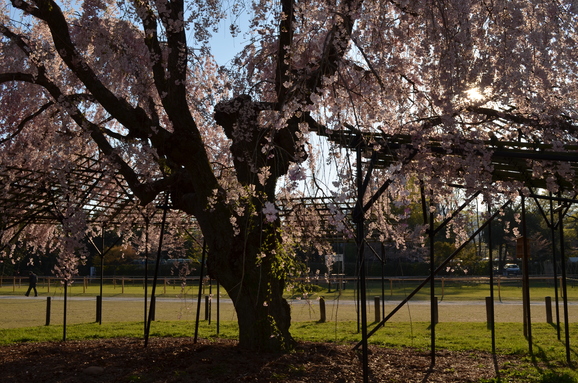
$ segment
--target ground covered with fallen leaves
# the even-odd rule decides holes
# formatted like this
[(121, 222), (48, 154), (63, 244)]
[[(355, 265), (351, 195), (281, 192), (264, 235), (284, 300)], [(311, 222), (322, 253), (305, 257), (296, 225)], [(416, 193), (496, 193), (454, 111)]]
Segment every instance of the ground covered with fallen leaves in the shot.
[[(0, 381), (5, 382), (183, 382), (287, 382), (346, 383), (363, 381), (362, 367), (360, 353), (353, 350), (352, 345), (341, 345), (329, 343), (300, 343), (294, 352), (283, 354), (263, 354), (245, 351), (239, 348), (235, 341), (222, 339), (200, 340), (195, 344), (191, 338), (151, 338), (146, 348), (140, 339), (119, 338), (114, 339), (37, 343), (24, 343), (0, 347)], [(499, 356), (478, 352), (453, 352), (441, 350), (436, 353), (436, 363), (434, 369), (430, 368), (430, 352), (411, 349), (392, 349), (370, 346), (369, 364), (371, 382), (478, 382), (497, 377), (496, 368), (516, 369), (521, 363), (517, 356)]]

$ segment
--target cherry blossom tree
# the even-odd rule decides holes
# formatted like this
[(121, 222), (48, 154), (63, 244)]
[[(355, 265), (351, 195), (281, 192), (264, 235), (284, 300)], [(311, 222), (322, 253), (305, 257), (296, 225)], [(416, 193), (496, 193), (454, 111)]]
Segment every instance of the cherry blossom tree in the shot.
[[(278, 1), (256, 0), (227, 8), (228, 4), (215, 1), (135, 1), (89, 0), (69, 3), (51, 0), (12, 0), (1, 5), (0, 27), (2, 60), (0, 66), (2, 163), (60, 169), (78, 155), (101, 159), (122, 176), (141, 205), (148, 205), (163, 192), (169, 193), (171, 207), (196, 218), (208, 246), (210, 274), (219, 280), (235, 303), (243, 347), (273, 349), (291, 346), (289, 306), (282, 296), (286, 278), (292, 269), (291, 236), (304, 229), (285, 227), (279, 215), (278, 197), (296, 195), (310, 165), (313, 173), (318, 159), (310, 143), (311, 132), (329, 136), (338, 131), (409, 137), (409, 142), (396, 149), (395, 163), (380, 171), (369, 187), (378, 188), (385, 178), (391, 182), (372, 227), (399, 245), (414, 235), (398, 224), (411, 197), (421, 194), (405, 190), (412, 177), (426, 184), (433, 209), (451, 195), (452, 182), (472, 190), (483, 189), (487, 200), (495, 193), (518, 194), (524, 185), (518, 180), (493, 181), (492, 152), (511, 141), (545, 145), (558, 152), (567, 152), (565, 144), (576, 142), (577, 94), (576, 23), (578, 7), (574, 1), (514, 0), (392, 0)], [(221, 68), (212, 60), (209, 38), (228, 11), (234, 15), (246, 9), (252, 11), (246, 45), (227, 68)], [(528, 165), (553, 193), (561, 190), (558, 180), (574, 176), (567, 162), (547, 162), (541, 157)], [(338, 202), (354, 196), (354, 177), (338, 179), (330, 189)], [(330, 149), (324, 156), (346, 166), (353, 163), (339, 158), (341, 151)], [(388, 151), (386, 143), (368, 140), (364, 145), (374, 151)], [(353, 175), (351, 169), (339, 168), (335, 175)], [(351, 236), (343, 221), (334, 226)], [(335, 215), (345, 220), (343, 212), (333, 207)], [(432, 150), (431, 141), (439, 143), (437, 153)]]

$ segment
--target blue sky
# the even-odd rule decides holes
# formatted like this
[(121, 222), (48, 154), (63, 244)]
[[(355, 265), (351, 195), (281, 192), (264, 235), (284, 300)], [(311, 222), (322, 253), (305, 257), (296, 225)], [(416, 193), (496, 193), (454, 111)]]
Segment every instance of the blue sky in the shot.
[(242, 18), (238, 18), (235, 20), (241, 31), (237, 36), (233, 37), (230, 32), (231, 19), (229, 18), (225, 19), (220, 22), (220, 31), (214, 34), (211, 43), (212, 52), (216, 59), (219, 65), (226, 65), (234, 56), (237, 53), (244, 47), (247, 41), (245, 34), (247, 32), (248, 24), (248, 16)]

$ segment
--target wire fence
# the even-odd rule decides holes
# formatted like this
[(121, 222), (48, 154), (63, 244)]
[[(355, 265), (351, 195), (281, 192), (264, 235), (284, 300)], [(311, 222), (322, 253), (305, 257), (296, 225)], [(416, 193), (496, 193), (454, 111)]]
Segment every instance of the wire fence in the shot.
[[(517, 291), (522, 286), (522, 276), (497, 276), (493, 278), (493, 285), (490, 285), (490, 277), (439, 277), (435, 279), (436, 293), (440, 299), (479, 299), (492, 288), (499, 299), (521, 299)], [(320, 296), (329, 297), (341, 296), (342, 299), (355, 299), (359, 283), (355, 277), (333, 276), (325, 278), (298, 278), (292, 281), (292, 287), (287, 292), (288, 297), (294, 299), (302, 299), (315, 298)], [(69, 290), (72, 294), (87, 294), (94, 293), (96, 287), (105, 286), (104, 295), (137, 294), (152, 285), (152, 278), (124, 276), (92, 277), (74, 277)], [(389, 277), (383, 278), (371, 277), (366, 279), (366, 286), (369, 295), (376, 295), (392, 299), (402, 299), (423, 281), (426, 277)], [(199, 276), (187, 277), (162, 277), (157, 280), (157, 295), (173, 294), (177, 290), (190, 293), (199, 288)], [(28, 287), (28, 276), (0, 276), (0, 294), (16, 293)], [(551, 276), (530, 276), (531, 288), (540, 292), (557, 287), (560, 292), (562, 289), (562, 278), (558, 276), (557, 281)], [(38, 276), (37, 290), (50, 294), (63, 287), (62, 279), (50, 276)], [(566, 279), (569, 300), (578, 300), (578, 276), (572, 275)], [(202, 285), (202, 293), (207, 294), (218, 285), (216, 281), (204, 277)], [(416, 294), (416, 299), (429, 299), (429, 283), (423, 290), (423, 294)]]

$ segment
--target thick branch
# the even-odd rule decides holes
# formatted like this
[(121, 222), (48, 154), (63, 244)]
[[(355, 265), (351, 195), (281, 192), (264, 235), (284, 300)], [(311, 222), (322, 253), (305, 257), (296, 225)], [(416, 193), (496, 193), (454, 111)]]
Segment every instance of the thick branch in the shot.
[(37, 8), (23, 1), (12, 0), (12, 5), (46, 22), (51, 32), (56, 50), (66, 64), (108, 112), (136, 136), (145, 138), (151, 130), (146, 128), (150, 128), (151, 122), (144, 110), (139, 107), (132, 107), (126, 100), (116, 97), (99, 79), (77, 50), (71, 39), (67, 22), (58, 4), (51, 0), (37, 0)]
[(343, 58), (346, 52), (355, 21), (354, 17), (362, 6), (363, 0), (346, 0), (341, 3), (336, 17), (337, 21), (329, 32), (325, 45), (323, 55), (320, 61), (320, 67), (307, 79), (307, 88), (311, 91), (315, 91), (322, 78), (333, 75), (337, 70), (339, 63)]
[(166, 31), (167, 41), (169, 47), (168, 58), (168, 71), (170, 75), (170, 80), (168, 83), (169, 94), (172, 101), (176, 101), (179, 105), (171, 105), (176, 110), (183, 108), (188, 108), (186, 101), (186, 90), (187, 50), (187, 45), (184, 19), (184, 2), (181, 0), (174, 0), (166, 3), (169, 8), (167, 12), (159, 11), (160, 16)]
[[(190, 174), (180, 180), (186, 184), (180, 187), (184, 189), (195, 190), (191, 178), (207, 186), (207, 190), (212, 190), (218, 188), (218, 184), (211, 167), (201, 134), (191, 113), (187, 102), (186, 85), (186, 76), (188, 64), (187, 48), (184, 18), (184, 4), (181, 0), (163, 3), (166, 8), (158, 7), (158, 14), (166, 32), (168, 52), (168, 58), (166, 63), (162, 61), (163, 54), (159, 40), (157, 17), (149, 2), (137, 2), (136, 6), (145, 30), (145, 43), (153, 60), (152, 67), (155, 83), (164, 108), (173, 125), (174, 133), (162, 141), (153, 143), (161, 156), (166, 156), (174, 170), (184, 167)], [(208, 197), (199, 195), (198, 198)]]
[(136, 7), (141, 18), (145, 34), (145, 44), (149, 51), (151, 57), (153, 74), (154, 79), (157, 90), (162, 99), (164, 94), (168, 93), (167, 84), (165, 79), (165, 75), (162, 58), (162, 52), (158, 37), (158, 25), (153, 11), (148, 3), (140, 2), (136, 2)]
[(180, 1), (174, 1), (166, 4), (166, 9), (158, 8), (158, 14), (166, 32), (166, 42), (168, 49), (168, 59), (164, 63), (162, 49), (159, 41), (157, 16), (149, 3), (137, 2), (136, 6), (145, 31), (145, 43), (152, 59), (152, 67), (155, 84), (162, 103), (176, 129), (187, 129), (196, 134), (196, 124), (191, 116), (187, 115), (188, 107), (186, 96), (187, 52), (187, 46), (184, 19), (184, 4)]

